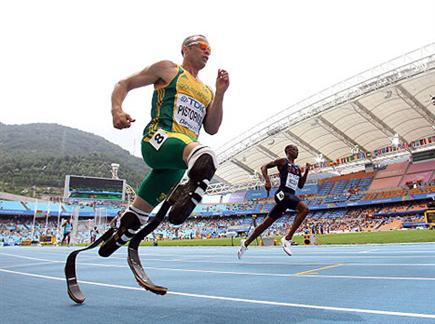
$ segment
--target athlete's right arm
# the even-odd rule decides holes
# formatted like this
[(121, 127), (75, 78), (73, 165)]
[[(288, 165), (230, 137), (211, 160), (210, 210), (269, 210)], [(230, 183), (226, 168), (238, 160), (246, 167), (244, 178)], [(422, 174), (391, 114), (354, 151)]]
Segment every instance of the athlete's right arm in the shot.
[(164, 84), (170, 81), (174, 76), (174, 70), (176, 74), (176, 64), (170, 61), (160, 61), (125, 79), (120, 81), (116, 84), (111, 96), (112, 107), (113, 126), (118, 129), (127, 128), (131, 126), (131, 123), (135, 121), (131, 116), (123, 111), (122, 104), (129, 91), (133, 89), (153, 84), (155, 85)]
[(261, 167), (261, 171), (264, 179), (265, 179), (265, 187), (267, 191), (270, 191), (271, 187), (271, 181), (267, 170), (271, 168), (277, 167), (279, 170), (284, 164), (285, 166), (286, 160), (284, 159), (277, 159), (266, 164)]

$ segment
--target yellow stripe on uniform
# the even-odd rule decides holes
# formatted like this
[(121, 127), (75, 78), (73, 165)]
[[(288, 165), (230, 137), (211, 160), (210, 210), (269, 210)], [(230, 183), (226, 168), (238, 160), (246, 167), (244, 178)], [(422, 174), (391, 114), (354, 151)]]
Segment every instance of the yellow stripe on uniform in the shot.
[(172, 126), (172, 130), (178, 133), (183, 133), (187, 136), (191, 138), (197, 139), (198, 138), (197, 134), (192, 131), (191, 130), (181, 126), (178, 124), (174, 122)]
[(160, 118), (161, 108), (163, 101), (165, 93), (165, 89), (164, 88), (162, 89), (158, 89), (157, 92), (158, 97), (156, 107), (156, 115), (155, 120), (157, 121), (154, 125), (153, 129), (150, 130), (153, 132), (157, 131), (158, 127), (157, 128), (158, 124)]
[[(194, 142), (194, 140), (188, 136), (184, 134), (180, 133), (171, 132), (164, 130), (164, 131), (168, 136), (168, 138), (175, 138), (180, 140), (187, 145), (193, 142)], [(144, 142), (149, 142), (149, 140), (153, 137), (150, 135), (146, 136), (143, 139)], [(151, 134), (153, 134), (152, 132)]]
[[(160, 120), (161, 106), (163, 101), (165, 90), (163, 89), (159, 89), (155, 91), (157, 92), (156, 110), (156, 114), (152, 119), (150, 123), (149, 132), (152, 133), (156, 132), (158, 130), (159, 118)], [(152, 137), (148, 136), (145, 138), (149, 139)]]
[(186, 135), (181, 133), (177, 133), (171, 132), (166, 131), (167, 134), (169, 138), (176, 138), (182, 141), (186, 144), (189, 144), (193, 142), (192, 138)]

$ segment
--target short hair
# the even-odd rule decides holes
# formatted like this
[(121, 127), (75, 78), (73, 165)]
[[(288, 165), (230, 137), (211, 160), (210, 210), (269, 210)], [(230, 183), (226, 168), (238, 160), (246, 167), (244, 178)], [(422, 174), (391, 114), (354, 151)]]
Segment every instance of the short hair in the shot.
[(201, 38), (207, 41), (208, 42), (206, 37), (205, 36), (200, 34), (195, 34), (197, 35), (192, 35), (184, 39), (184, 40), (181, 47), (181, 53), (184, 57), (183, 47), (185, 46), (188, 46), (193, 43), (197, 41), (197, 40)]
[(290, 144), (286, 146), (284, 150), (285, 154), (287, 154), (288, 149), (293, 148), (297, 150), (298, 150), (297, 146), (292, 144)]

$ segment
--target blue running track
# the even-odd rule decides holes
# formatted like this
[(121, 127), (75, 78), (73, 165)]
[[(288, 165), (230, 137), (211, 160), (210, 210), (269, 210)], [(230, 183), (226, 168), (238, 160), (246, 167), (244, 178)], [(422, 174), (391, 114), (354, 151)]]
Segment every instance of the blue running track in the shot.
[(67, 295), (63, 271), (65, 258), (73, 248), (59, 247), (0, 247), (0, 323), (229, 323), (435, 323), (435, 244), (407, 244), (403, 245), (377, 245), (294, 247), (292, 257), (287, 256), (279, 247), (251, 247), (240, 262), (236, 257), (237, 247), (142, 247), (140, 251), (144, 268), (155, 283), (168, 287), (170, 292), (164, 296), (158, 296), (144, 290), (137, 285), (126, 262), (126, 249), (122, 248), (109, 258), (105, 259), (98, 256), (97, 249), (80, 254), (78, 258), (78, 277), (87, 299), (83, 305), (75, 305)]

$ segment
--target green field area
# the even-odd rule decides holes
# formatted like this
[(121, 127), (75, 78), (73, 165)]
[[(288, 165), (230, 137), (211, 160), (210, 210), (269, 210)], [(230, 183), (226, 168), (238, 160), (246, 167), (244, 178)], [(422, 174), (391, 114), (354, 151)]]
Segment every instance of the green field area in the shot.
[[(359, 244), (382, 243), (402, 243), (425, 242), (435, 242), (435, 230), (396, 230), (398, 231), (375, 232), (353, 233), (326, 234), (322, 235), (317, 235), (316, 237), (319, 244)], [(219, 238), (217, 239), (205, 239), (183, 240), (164, 240), (158, 241), (158, 246), (223, 246), (240, 245), (240, 238), (234, 238), (232, 241), (231, 238)], [(295, 236), (294, 239), (298, 244), (303, 244), (303, 240), (302, 236)], [(143, 245), (152, 245), (152, 242), (148, 241), (143, 243)], [(279, 242), (279, 236), (275, 239)], [(255, 240), (252, 245), (256, 245)]]

